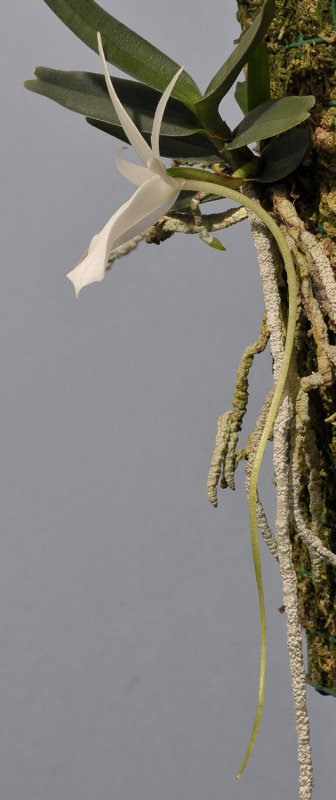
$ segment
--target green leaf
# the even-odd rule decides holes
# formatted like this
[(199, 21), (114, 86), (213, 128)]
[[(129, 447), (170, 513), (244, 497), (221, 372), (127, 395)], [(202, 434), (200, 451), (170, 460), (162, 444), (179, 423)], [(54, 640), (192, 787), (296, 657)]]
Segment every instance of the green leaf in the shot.
[[(108, 94), (104, 76), (94, 73), (57, 70), (45, 67), (37, 67), (35, 71), (36, 79), (25, 82), (26, 89), (47, 97), (75, 112), (85, 115), (90, 123), (123, 141), (129, 142), (116, 114)], [(199, 123), (190, 110), (176, 100), (169, 98), (162, 123), (160, 141), (161, 155), (174, 158), (218, 159), (218, 153), (206, 136), (200, 132)], [(121, 101), (132, 119), (149, 142), (152, 129), (154, 116), (161, 94), (148, 86), (131, 80), (113, 77), (113, 82)]]
[(269, 62), (267, 49), (263, 41), (261, 42), (251, 55), (248, 62), (247, 77), (247, 86), (248, 112), (263, 103), (269, 101), (270, 97), (270, 85)]
[(197, 102), (197, 106), (211, 107), (218, 106), (220, 102), (232, 85), (243, 67), (248, 61), (252, 53), (262, 40), (275, 14), (275, 5), (274, 0), (265, 0), (261, 10), (247, 30), (242, 38), (232, 53), (211, 81), (202, 98)]
[[(36, 67), (35, 72), (36, 80), (25, 81), (25, 88), (49, 98), (65, 107), (78, 113), (121, 127), (107, 90), (104, 76), (96, 73), (57, 70), (45, 67)], [(113, 76), (113, 84), (123, 105), (139, 129), (143, 132), (151, 132), (156, 108), (161, 97), (159, 92), (141, 83)], [(200, 131), (199, 122), (189, 109), (176, 100), (169, 98), (162, 123), (162, 132), (167, 136), (189, 135)]]
[[(205, 162), (212, 162), (217, 161), (219, 157), (218, 153), (206, 137), (200, 134), (179, 137), (160, 135), (159, 143), (160, 153), (161, 157), (176, 159)], [(120, 140), (129, 144), (127, 137), (123, 130), (120, 126), (113, 125), (88, 117), (85, 120), (92, 126)], [(142, 131), (144, 137), (149, 145), (151, 142), (150, 135), (148, 132)]]
[(227, 144), (227, 149), (236, 149), (253, 142), (272, 137), (293, 127), (307, 119), (310, 111), (315, 102), (314, 96), (289, 96), (266, 102), (249, 112), (235, 130), (233, 140)]
[[(113, 17), (92, 0), (45, 0), (46, 3), (68, 28), (93, 50), (98, 53), (97, 40), (97, 31), (101, 32), (104, 50), (107, 61), (133, 77), (162, 92), (176, 73), (179, 65), (143, 38)], [(200, 91), (191, 77), (184, 71), (179, 78), (172, 92), (172, 96), (191, 108), (201, 95)]]
[(247, 89), (247, 81), (243, 81), (241, 82), (237, 82), (234, 94), (236, 101), (241, 109), (244, 115), (248, 113), (248, 108)]
[(263, 148), (260, 156), (261, 164), (261, 168), (255, 179), (263, 183), (273, 182), (281, 179), (289, 175), (299, 166), (311, 145), (311, 137), (310, 130), (305, 128), (294, 128), (269, 141)]

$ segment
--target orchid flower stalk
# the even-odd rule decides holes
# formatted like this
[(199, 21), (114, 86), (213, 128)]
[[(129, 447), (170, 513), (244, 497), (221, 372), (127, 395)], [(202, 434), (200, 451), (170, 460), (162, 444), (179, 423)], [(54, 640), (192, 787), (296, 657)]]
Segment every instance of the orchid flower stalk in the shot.
[(87, 252), (81, 261), (67, 276), (74, 285), (77, 297), (82, 287), (96, 281), (101, 281), (104, 277), (111, 250), (128, 241), (136, 235), (142, 233), (170, 209), (181, 189), (194, 192), (214, 193), (224, 198), (228, 198), (249, 209), (263, 222), (274, 237), (282, 255), (287, 276), (289, 305), (286, 341), (283, 359), (273, 397), (252, 467), (249, 492), (250, 528), (253, 560), (258, 591), (261, 628), (261, 644), (259, 686), (257, 709), (250, 740), (237, 777), (242, 775), (254, 746), (260, 725), (263, 706), (266, 650), (266, 624), (256, 510), (258, 477), (264, 450), (278, 412), (289, 368), (293, 346), (296, 322), (297, 288), (295, 269), (286, 239), (273, 219), (256, 201), (231, 187), (243, 184), (243, 178), (224, 179), (212, 173), (198, 169), (173, 167), (167, 170), (159, 157), (159, 134), (165, 108), (173, 88), (184, 67), (179, 69), (163, 93), (155, 113), (151, 137), (151, 148), (147, 143), (121, 104), (113, 87), (106, 65), (100, 34), (98, 33), (98, 48), (103, 65), (107, 89), (118, 117), (130, 142), (145, 166), (136, 165), (123, 159), (117, 154), (117, 167), (124, 176), (139, 187), (129, 200), (112, 216), (101, 231), (93, 237)]
[(128, 201), (119, 208), (108, 221), (100, 232), (92, 238), (87, 252), (79, 263), (67, 276), (74, 286), (77, 298), (81, 289), (90, 283), (103, 280), (111, 251), (146, 230), (171, 208), (184, 184), (184, 179), (170, 177), (164, 164), (160, 161), (159, 144), (159, 136), (162, 119), (169, 98), (175, 84), (184, 68), (178, 70), (164, 91), (156, 109), (153, 124), (150, 147), (122, 105), (114, 89), (107, 67), (100, 33), (97, 32), (99, 54), (103, 65), (107, 88), (116, 113), (130, 143), (145, 166), (138, 165), (121, 158), (119, 154), (124, 147), (120, 148), (116, 157), (117, 168), (122, 175), (139, 187)]

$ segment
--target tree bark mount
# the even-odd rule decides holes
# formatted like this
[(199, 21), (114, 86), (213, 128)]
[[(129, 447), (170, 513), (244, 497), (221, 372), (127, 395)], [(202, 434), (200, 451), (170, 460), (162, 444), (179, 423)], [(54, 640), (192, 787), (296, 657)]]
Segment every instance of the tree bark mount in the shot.
[[(293, 495), (290, 509), (292, 557), (296, 574), (300, 622), (306, 633), (308, 652), (307, 682), (323, 695), (336, 695), (336, 531), (336, 195), (336, 0), (276, 0), (277, 11), (265, 41), (270, 61), (271, 98), (297, 94), (314, 94), (316, 101), (311, 117), (312, 148), (299, 168), (287, 179), (271, 186), (259, 185), (258, 193), (260, 202), (274, 215), (287, 237), (297, 269), (300, 291), (296, 345), (290, 380), (290, 389), (295, 409), (294, 418), (288, 436), (288, 447), (291, 454)], [(261, 0), (237, 0), (238, 10), (237, 17), (244, 33), (262, 5)], [(281, 290), (282, 316), (286, 320), (286, 292)], [(324, 557), (329, 550), (331, 558)]]

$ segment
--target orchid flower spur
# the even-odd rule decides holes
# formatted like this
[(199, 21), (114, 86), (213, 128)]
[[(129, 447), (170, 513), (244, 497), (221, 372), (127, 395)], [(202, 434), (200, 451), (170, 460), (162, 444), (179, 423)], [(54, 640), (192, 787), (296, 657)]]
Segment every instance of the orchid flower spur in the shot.
[(87, 252), (79, 263), (67, 276), (75, 288), (77, 298), (81, 289), (90, 283), (103, 280), (111, 250), (125, 243), (158, 221), (158, 219), (170, 209), (185, 183), (185, 179), (170, 177), (160, 159), (159, 146), (159, 136), (162, 119), (169, 98), (175, 84), (183, 69), (179, 69), (164, 91), (155, 112), (151, 137), (151, 148), (129, 116), (118, 98), (109, 75), (102, 45), (101, 34), (97, 32), (98, 47), (103, 66), (107, 88), (117, 116), (130, 142), (145, 166), (140, 166), (120, 158), (120, 148), (116, 156), (117, 168), (122, 175), (139, 187), (128, 201), (121, 206), (108, 221), (100, 232), (92, 238)]

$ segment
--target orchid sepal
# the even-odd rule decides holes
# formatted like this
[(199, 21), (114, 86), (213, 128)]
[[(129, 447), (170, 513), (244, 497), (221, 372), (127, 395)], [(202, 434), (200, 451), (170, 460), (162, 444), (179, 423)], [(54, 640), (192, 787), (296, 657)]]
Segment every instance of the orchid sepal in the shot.
[(128, 201), (122, 205), (108, 221), (100, 232), (92, 238), (86, 255), (66, 276), (73, 283), (77, 298), (81, 289), (88, 284), (103, 280), (111, 251), (145, 231), (172, 207), (185, 182), (182, 176), (175, 177), (168, 174), (165, 165), (160, 161), (159, 144), (159, 135), (163, 114), (170, 95), (183, 67), (180, 68), (164, 92), (158, 104), (154, 119), (150, 147), (127, 113), (118, 98), (109, 75), (103, 50), (100, 33), (97, 33), (98, 47), (103, 66), (107, 88), (116, 112), (127, 136), (145, 166), (139, 166), (121, 158), (117, 152), (117, 166), (120, 172), (139, 187)]

